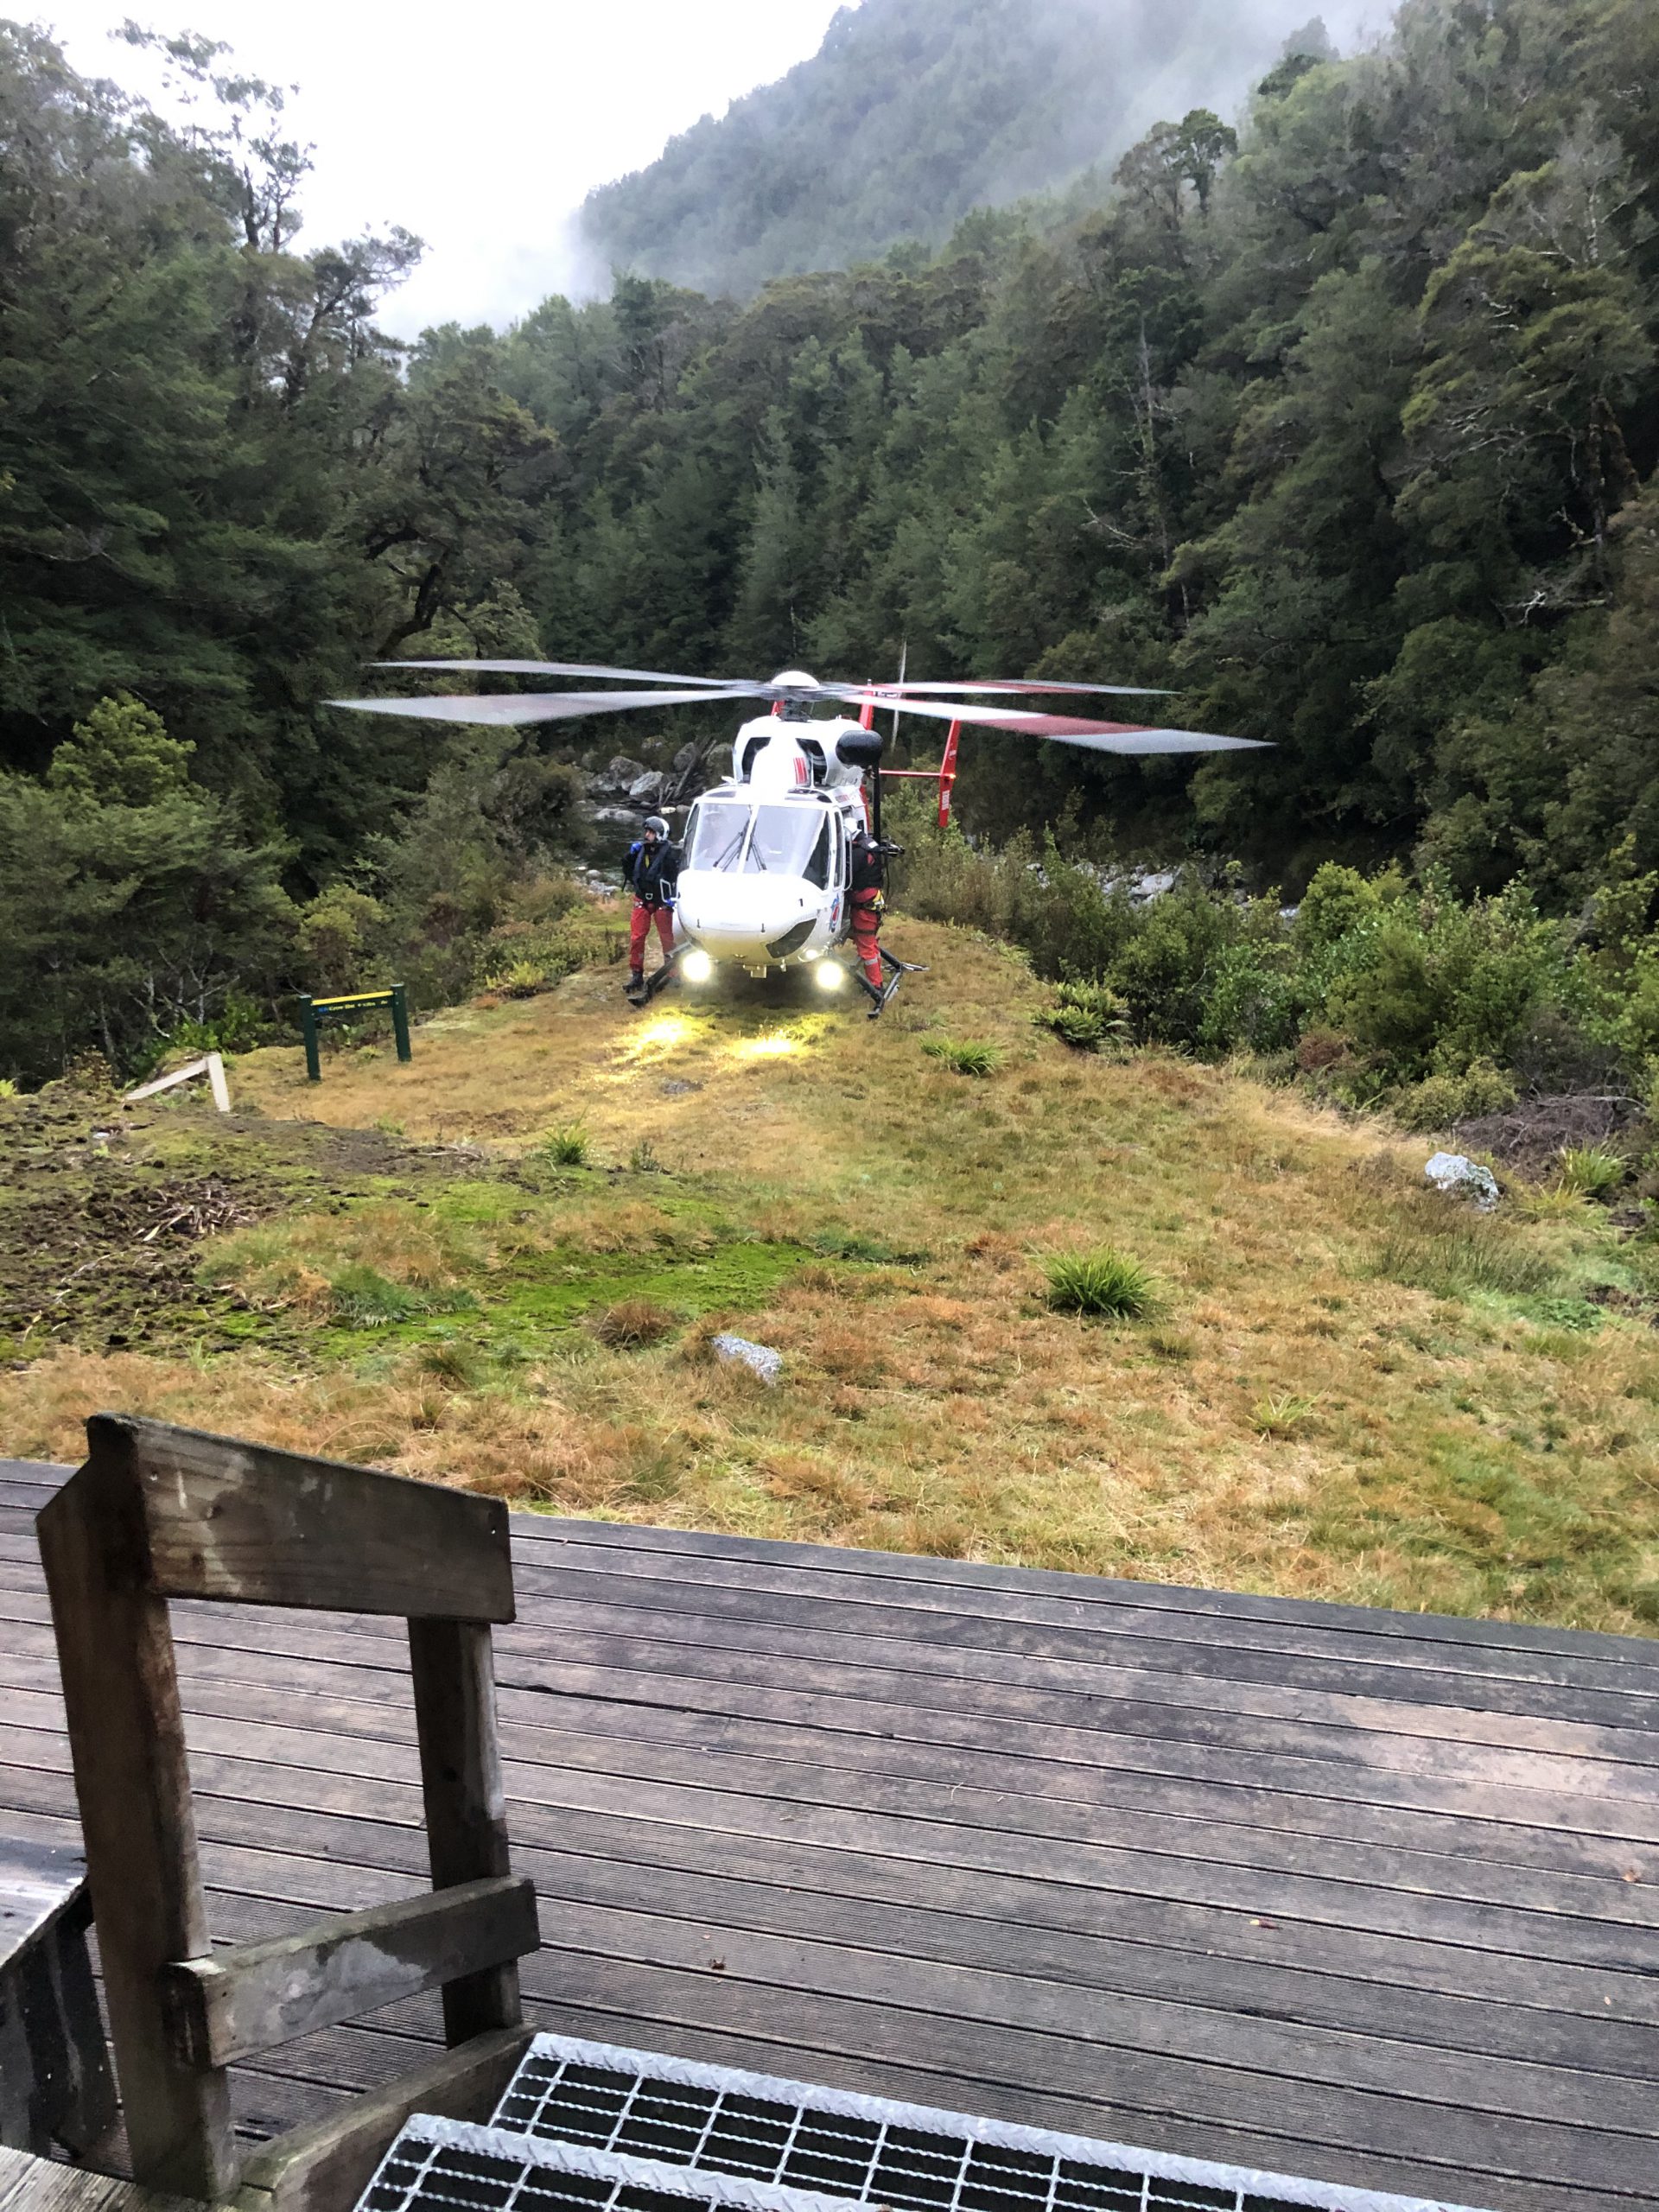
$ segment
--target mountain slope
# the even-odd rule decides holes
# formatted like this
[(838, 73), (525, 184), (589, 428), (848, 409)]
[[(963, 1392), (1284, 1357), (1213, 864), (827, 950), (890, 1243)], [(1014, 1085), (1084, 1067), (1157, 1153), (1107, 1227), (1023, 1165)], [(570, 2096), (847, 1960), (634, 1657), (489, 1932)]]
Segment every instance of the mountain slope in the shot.
[(708, 290), (747, 292), (772, 276), (804, 269), (843, 266), (907, 238), (938, 244), (974, 206), (1005, 203), (1115, 159), (1154, 120), (1200, 105), (1230, 110), (1300, 22), (1300, 0), (869, 0), (836, 14), (817, 55), (673, 140), (658, 162), (592, 193), (581, 214), (582, 233), (597, 260)]

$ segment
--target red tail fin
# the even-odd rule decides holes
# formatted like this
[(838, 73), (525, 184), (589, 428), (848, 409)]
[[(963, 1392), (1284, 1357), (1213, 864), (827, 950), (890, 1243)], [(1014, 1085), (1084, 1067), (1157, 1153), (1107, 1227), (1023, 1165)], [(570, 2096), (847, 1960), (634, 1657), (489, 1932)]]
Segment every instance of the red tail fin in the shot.
[(951, 812), (953, 788), (957, 772), (957, 753), (961, 723), (953, 720), (950, 726), (943, 760), (939, 772), (938, 825), (943, 829), (948, 825)]

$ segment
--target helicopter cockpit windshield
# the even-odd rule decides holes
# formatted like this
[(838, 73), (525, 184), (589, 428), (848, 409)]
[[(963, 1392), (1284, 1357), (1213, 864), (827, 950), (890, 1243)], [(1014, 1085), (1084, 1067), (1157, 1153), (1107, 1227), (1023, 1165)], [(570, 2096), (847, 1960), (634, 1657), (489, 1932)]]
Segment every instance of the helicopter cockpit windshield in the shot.
[(728, 800), (703, 800), (696, 805), (689, 828), (684, 864), (688, 869), (747, 874), (772, 873), (823, 882), (829, 844), (828, 810), (817, 805), (748, 804)]

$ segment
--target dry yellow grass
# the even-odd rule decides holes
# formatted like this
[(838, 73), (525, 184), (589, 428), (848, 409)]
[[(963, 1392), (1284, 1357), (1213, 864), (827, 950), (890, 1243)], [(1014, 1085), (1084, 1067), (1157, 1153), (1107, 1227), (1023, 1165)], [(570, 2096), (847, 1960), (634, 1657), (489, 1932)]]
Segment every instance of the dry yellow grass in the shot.
[[(1641, 1316), (1598, 1318), (1580, 1291), (1624, 1264), (1591, 1209), (1481, 1224), (1421, 1187), (1425, 1144), (1338, 1118), (1232, 1073), (1148, 1055), (1120, 1063), (1075, 1056), (1031, 1023), (1038, 988), (1012, 954), (961, 932), (899, 922), (894, 941), (930, 964), (880, 1023), (747, 986), (702, 1008), (681, 996), (632, 1016), (606, 969), (527, 1003), (454, 1010), (416, 1031), (414, 1063), (339, 1058), (308, 1087), (297, 1050), (254, 1054), (234, 1071), (239, 1100), (350, 1128), (397, 1123), (413, 1138), (528, 1155), (543, 1132), (581, 1122), (597, 1165), (567, 1177), (546, 1205), (417, 1212), (396, 1197), (228, 1239), (213, 1263), (303, 1314), (345, 1262), (413, 1284), (465, 1284), (477, 1298), (481, 1365), (400, 1344), (171, 1359), (69, 1351), (0, 1377), (0, 1433), (13, 1453), (73, 1457), (85, 1413), (108, 1403), (378, 1463), (564, 1510), (1458, 1611), (1501, 1611), (1643, 1631), (1659, 1619), (1659, 1347)], [(788, 1268), (760, 1310), (717, 1312), (642, 1350), (606, 1346), (589, 1328), (550, 1331), (530, 1358), (493, 1359), (491, 1315), (548, 1252), (695, 1258), (718, 1217), (742, 1236), (818, 1245), (824, 1256)], [(1045, 1255), (1109, 1243), (1142, 1262), (1160, 1286), (1157, 1316), (1119, 1328), (1051, 1312), (1042, 1298)], [(725, 1321), (781, 1349), (786, 1373), (776, 1390), (711, 1359), (707, 1338)], [(970, 1083), (921, 1053), (931, 1032), (993, 1042), (1007, 1057), (998, 1073)]]

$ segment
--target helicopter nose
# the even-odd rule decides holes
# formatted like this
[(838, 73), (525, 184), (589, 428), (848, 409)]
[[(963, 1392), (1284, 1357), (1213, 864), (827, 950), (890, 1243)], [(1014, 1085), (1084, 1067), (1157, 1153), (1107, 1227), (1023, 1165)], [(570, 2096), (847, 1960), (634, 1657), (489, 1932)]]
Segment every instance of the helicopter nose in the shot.
[(690, 872), (681, 874), (678, 900), (680, 918), (684, 929), (713, 953), (750, 951), (785, 935), (817, 912), (821, 894), (801, 879), (779, 876), (771, 878), (711, 874), (700, 878)]

